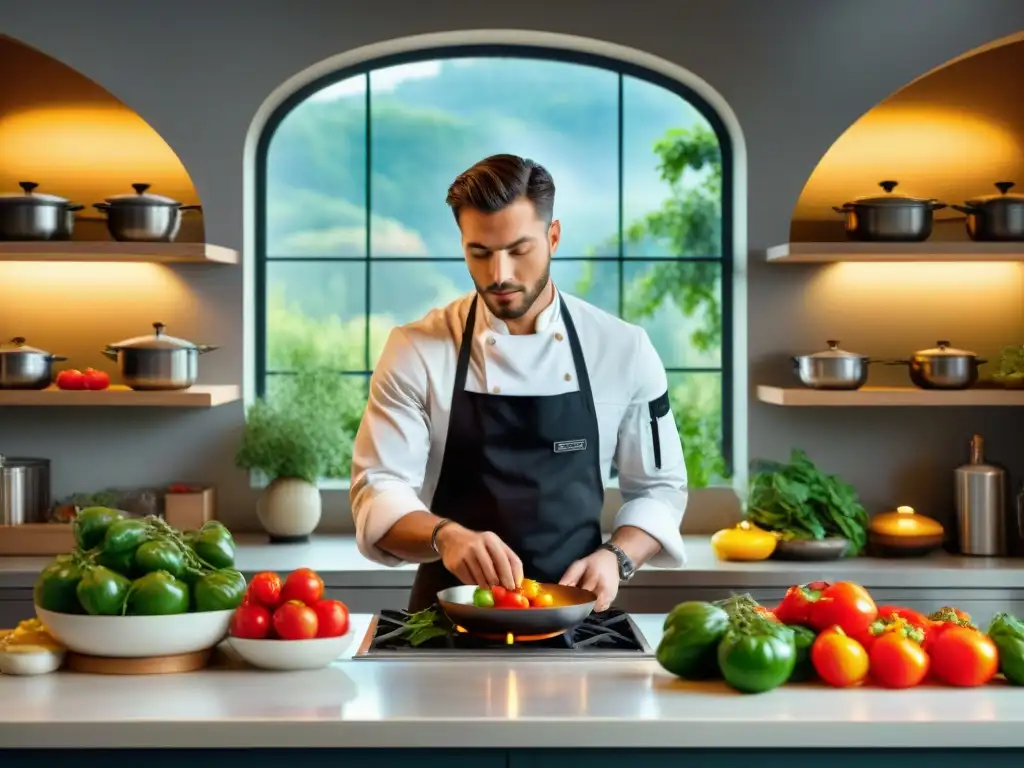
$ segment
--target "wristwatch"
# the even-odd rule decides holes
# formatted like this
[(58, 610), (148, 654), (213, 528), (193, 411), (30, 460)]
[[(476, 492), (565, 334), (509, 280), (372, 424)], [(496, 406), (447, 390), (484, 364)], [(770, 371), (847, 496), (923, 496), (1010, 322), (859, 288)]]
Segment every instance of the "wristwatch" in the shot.
[(616, 556), (618, 567), (620, 581), (628, 581), (636, 574), (636, 568), (635, 564), (629, 556), (618, 546), (610, 542), (606, 542), (600, 547), (611, 552)]

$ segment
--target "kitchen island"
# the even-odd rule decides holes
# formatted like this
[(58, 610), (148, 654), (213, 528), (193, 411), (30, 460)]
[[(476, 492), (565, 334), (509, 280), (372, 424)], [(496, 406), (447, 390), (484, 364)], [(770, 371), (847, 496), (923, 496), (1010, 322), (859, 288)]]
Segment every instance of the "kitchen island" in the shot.
[[(223, 761), (236, 750), (267, 749), (317, 750), (302, 757), (306, 766), (344, 759), (350, 764), (396, 765), (411, 758), (425, 765), (541, 768), (565, 764), (566, 750), (589, 768), (620, 765), (627, 749), (630, 766), (654, 765), (684, 753), (689, 766), (723, 758), (750, 759), (739, 750), (757, 748), (759, 765), (814, 765), (825, 759), (848, 765), (908, 759), (892, 750), (907, 748), (931, 766), (964, 761), (958, 749), (998, 748), (1007, 756), (1024, 755), (1024, 691), (1001, 683), (966, 691), (930, 685), (902, 692), (877, 689), (835, 690), (814, 684), (792, 685), (763, 695), (740, 695), (717, 683), (685, 683), (663, 672), (653, 660), (578, 660), (510, 659), (394, 661), (343, 658), (325, 670), (288, 673), (262, 672), (231, 663), (191, 674), (139, 677), (98, 676), (64, 672), (31, 678), (0, 677), (0, 762), (6, 767), (41, 760), (80, 767), (124, 759), (103, 750), (219, 750), (186, 759)], [(641, 615), (633, 617), (653, 647), (660, 638), (663, 615)], [(354, 615), (352, 656), (372, 617)], [(137, 753), (151, 765), (181, 761), (183, 755)], [(865, 747), (883, 751), (870, 755), (841, 751)], [(372, 757), (334, 752), (374, 749)]]

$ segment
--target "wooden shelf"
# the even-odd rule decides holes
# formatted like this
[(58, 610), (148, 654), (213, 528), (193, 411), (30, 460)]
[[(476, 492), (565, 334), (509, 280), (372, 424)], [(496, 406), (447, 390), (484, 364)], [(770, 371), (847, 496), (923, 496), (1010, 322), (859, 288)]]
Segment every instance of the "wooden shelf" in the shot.
[(782, 406), (809, 407), (828, 407), (949, 406), (1024, 406), (1024, 389), (975, 388), (964, 390), (926, 390), (913, 387), (866, 387), (852, 391), (818, 390), (800, 387), (788, 388), (762, 385), (757, 387), (757, 397), (761, 402)]
[(187, 390), (175, 391), (135, 391), (123, 386), (111, 386), (108, 390), (96, 391), (62, 390), (52, 387), (42, 390), (0, 390), (0, 406), (63, 406), (86, 407), (160, 407), (205, 408), (214, 407), (239, 400), (241, 396), (240, 386), (231, 385), (201, 386), (197, 385)]
[(993, 243), (925, 241), (920, 243), (829, 242), (823, 243), (785, 243), (767, 249), (767, 260), (771, 263), (893, 262), (1024, 262), (1024, 242)]
[(108, 241), (42, 241), (38, 242), (0, 242), (0, 261), (42, 261), (65, 262), (89, 261), (94, 262), (205, 263), (235, 265), (239, 263), (239, 252), (225, 247), (204, 243), (139, 243)]

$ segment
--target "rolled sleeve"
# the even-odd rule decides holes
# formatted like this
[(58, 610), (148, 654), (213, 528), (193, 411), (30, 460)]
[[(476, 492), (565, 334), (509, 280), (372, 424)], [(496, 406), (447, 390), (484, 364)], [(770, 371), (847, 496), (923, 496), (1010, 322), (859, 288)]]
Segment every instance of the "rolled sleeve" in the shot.
[(376, 545), (397, 521), (410, 512), (428, 510), (419, 495), (424, 479), (430, 444), (430, 428), (426, 405), (427, 378), (425, 365), (401, 329), (395, 329), (391, 333), (372, 377), (366, 409), (354, 441), (350, 495), (358, 549), (368, 559), (389, 566), (401, 565), (403, 561)]
[(649, 562), (659, 567), (678, 567), (685, 564), (685, 553), (680, 528), (688, 499), (687, 474), (683, 449), (671, 407), (667, 401), (668, 383), (664, 366), (645, 332), (639, 328), (631, 403), (620, 425), (616, 455), (620, 490), (625, 501), (616, 516), (613, 527), (631, 526), (642, 530), (659, 542), (661, 549)]

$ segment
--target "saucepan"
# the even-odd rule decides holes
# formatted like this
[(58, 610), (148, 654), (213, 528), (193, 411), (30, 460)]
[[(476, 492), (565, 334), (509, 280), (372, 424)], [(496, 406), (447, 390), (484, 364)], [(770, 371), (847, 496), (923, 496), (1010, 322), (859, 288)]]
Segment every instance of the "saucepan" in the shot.
[(453, 623), (471, 633), (504, 636), (508, 634), (523, 636), (549, 635), (564, 632), (582, 623), (592, 612), (598, 596), (593, 592), (579, 588), (554, 584), (541, 584), (541, 590), (553, 596), (553, 606), (547, 607), (513, 609), (476, 607), (473, 603), (473, 595), (477, 588), (473, 585), (461, 585), (442, 590), (437, 596), (440, 607)]

